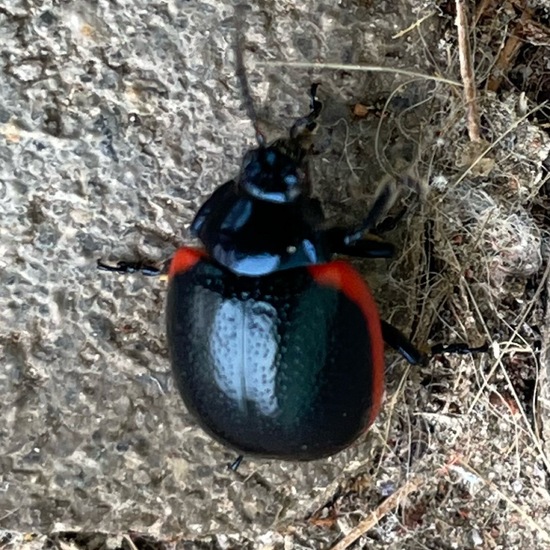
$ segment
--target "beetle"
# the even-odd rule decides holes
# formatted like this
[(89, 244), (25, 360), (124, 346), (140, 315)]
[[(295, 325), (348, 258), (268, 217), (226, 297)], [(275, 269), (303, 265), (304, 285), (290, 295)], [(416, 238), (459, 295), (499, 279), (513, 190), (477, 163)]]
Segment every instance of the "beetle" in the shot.
[[(233, 467), (237, 467), (243, 455), (285, 460), (310, 460), (328, 457), (348, 447), (368, 429), (380, 411), (384, 390), (384, 342), (394, 348), (411, 364), (421, 363), (426, 357), (400, 331), (380, 318), (376, 302), (362, 276), (347, 262), (333, 258), (338, 255), (366, 258), (391, 257), (394, 246), (369, 234), (387, 211), (396, 194), (390, 183), (381, 187), (364, 219), (352, 228), (327, 224), (322, 206), (312, 194), (306, 166), (311, 140), (322, 106), (317, 96), (318, 84), (310, 86), (310, 113), (294, 122), (287, 137), (267, 143), (259, 128), (249, 93), (241, 52), (237, 47), (237, 69), (249, 113), (256, 129), (257, 147), (245, 153), (239, 175), (218, 187), (199, 209), (189, 230), (202, 244), (201, 248), (185, 247), (178, 249), (169, 264), (166, 315), (167, 338), (174, 378), (185, 405), (205, 431), (215, 439), (240, 453)], [(162, 271), (140, 262), (118, 262), (115, 266), (98, 261), (98, 268), (121, 273), (140, 271), (149, 276)]]

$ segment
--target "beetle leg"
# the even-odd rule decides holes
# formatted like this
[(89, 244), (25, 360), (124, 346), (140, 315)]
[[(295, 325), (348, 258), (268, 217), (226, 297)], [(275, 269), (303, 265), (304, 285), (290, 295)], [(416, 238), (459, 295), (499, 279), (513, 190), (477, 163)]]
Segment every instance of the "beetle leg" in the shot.
[(375, 235), (369, 234), (360, 239), (348, 244), (344, 241), (347, 230), (343, 228), (332, 228), (327, 231), (324, 236), (331, 253), (341, 254), (354, 257), (367, 258), (389, 258), (393, 256), (396, 248), (390, 243), (382, 240)]
[(97, 259), (97, 268), (100, 270), (124, 274), (139, 273), (146, 276), (159, 276), (163, 274), (164, 270), (152, 265), (147, 264), (142, 261), (131, 262), (123, 261), (118, 261), (115, 265), (107, 264)]
[(350, 229), (344, 238), (344, 244), (348, 245), (352, 244), (360, 239), (366, 231), (373, 229), (382, 219), (391, 207), (397, 196), (397, 191), (395, 183), (392, 179), (388, 179), (382, 183), (368, 212), (363, 220), (357, 227)]
[(423, 362), (429, 357), (445, 353), (458, 354), (466, 354), (485, 353), (489, 351), (489, 344), (486, 343), (478, 347), (471, 347), (467, 344), (462, 342), (447, 345), (439, 344), (432, 346), (428, 356), (416, 348), (409, 339), (396, 328), (388, 322), (381, 320), (382, 333), (384, 341), (391, 347), (397, 351), (411, 364), (418, 364)]
[(357, 227), (334, 227), (326, 229), (322, 236), (327, 250), (331, 253), (337, 253), (368, 258), (385, 258), (393, 256), (394, 247), (390, 244), (380, 240), (374, 235), (364, 235), (378, 225), (393, 203), (396, 197), (396, 186), (392, 179), (387, 179), (380, 187), (372, 205), (365, 218)]
[(418, 364), (423, 363), (426, 359), (425, 354), (418, 350), (407, 337), (391, 324), (382, 320), (381, 323), (382, 333), (384, 341), (391, 347), (397, 351), (411, 364)]
[(407, 207), (403, 207), (399, 212), (392, 216), (387, 217), (379, 223), (378, 223), (373, 231), (377, 235), (381, 235), (385, 233), (389, 232), (395, 229), (398, 224), (409, 210)]

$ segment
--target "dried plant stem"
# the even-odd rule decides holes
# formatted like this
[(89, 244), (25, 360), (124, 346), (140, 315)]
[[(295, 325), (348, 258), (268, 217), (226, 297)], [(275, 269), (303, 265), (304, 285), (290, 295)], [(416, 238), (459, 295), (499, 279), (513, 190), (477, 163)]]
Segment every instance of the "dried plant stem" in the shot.
[(408, 495), (419, 489), (423, 482), (421, 476), (414, 476), (384, 501), (342, 539), (330, 549), (333, 550), (345, 550), (359, 538), (379, 523), (380, 520), (399, 505)]
[(476, 96), (476, 89), (472, 58), (469, 40), (469, 28), (467, 12), (467, 8), (465, 0), (456, 0), (456, 5), (457, 15), (456, 22), (458, 37), (459, 53), (461, 76), (464, 86), (464, 97), (466, 106), (468, 131), (470, 140), (474, 142), (481, 142), (480, 129), (480, 122), (479, 111)]

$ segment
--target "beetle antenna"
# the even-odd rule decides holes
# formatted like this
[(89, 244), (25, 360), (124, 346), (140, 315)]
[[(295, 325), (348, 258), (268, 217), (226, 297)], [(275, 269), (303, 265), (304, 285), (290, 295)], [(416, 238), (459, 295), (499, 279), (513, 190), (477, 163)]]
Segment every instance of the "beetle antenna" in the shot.
[(236, 17), (235, 57), (235, 66), (236, 75), (239, 81), (243, 98), (243, 103), (249, 117), (252, 121), (256, 136), (257, 143), (260, 147), (264, 147), (266, 143), (266, 139), (259, 127), (257, 114), (251, 94), (243, 55), (244, 47), (244, 36), (241, 23), (244, 19), (244, 6), (240, 5), (236, 9), (235, 13)]
[(308, 132), (312, 133), (317, 126), (316, 120), (320, 115), (323, 105), (317, 96), (317, 90), (319, 86), (319, 83), (313, 83), (310, 88), (310, 113), (304, 117), (299, 118), (293, 125), (290, 131), (291, 138), (296, 139), (304, 127)]

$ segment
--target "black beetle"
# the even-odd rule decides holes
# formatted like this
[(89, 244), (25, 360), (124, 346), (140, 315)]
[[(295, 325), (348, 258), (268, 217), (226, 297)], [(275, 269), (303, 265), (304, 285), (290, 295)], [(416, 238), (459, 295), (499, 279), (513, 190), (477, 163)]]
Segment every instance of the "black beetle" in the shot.
[[(379, 318), (377, 306), (360, 274), (346, 262), (331, 259), (336, 253), (365, 258), (390, 257), (394, 247), (368, 234), (392, 202), (394, 195), (391, 185), (382, 186), (364, 220), (355, 227), (327, 226), (320, 202), (312, 197), (304, 162), (322, 105), (316, 97), (317, 85), (311, 86), (311, 112), (294, 123), (288, 137), (267, 144), (257, 126), (240, 51), (237, 47), (237, 67), (249, 113), (256, 127), (258, 147), (246, 153), (239, 176), (217, 188), (195, 215), (190, 232), (202, 242), (203, 249), (185, 247), (177, 250), (168, 268), (169, 282), (166, 318), (168, 343), (175, 380), (185, 403), (200, 425), (217, 440), (242, 454), (287, 460), (310, 460), (330, 456), (347, 447), (368, 429), (379, 411), (384, 391), (384, 341), (398, 351), (413, 365), (425, 358), (399, 331)], [(121, 262), (111, 265), (98, 262), (99, 268), (124, 273), (139, 271), (152, 276), (161, 272), (142, 263)], [(452, 351), (470, 351), (459, 344)]]

